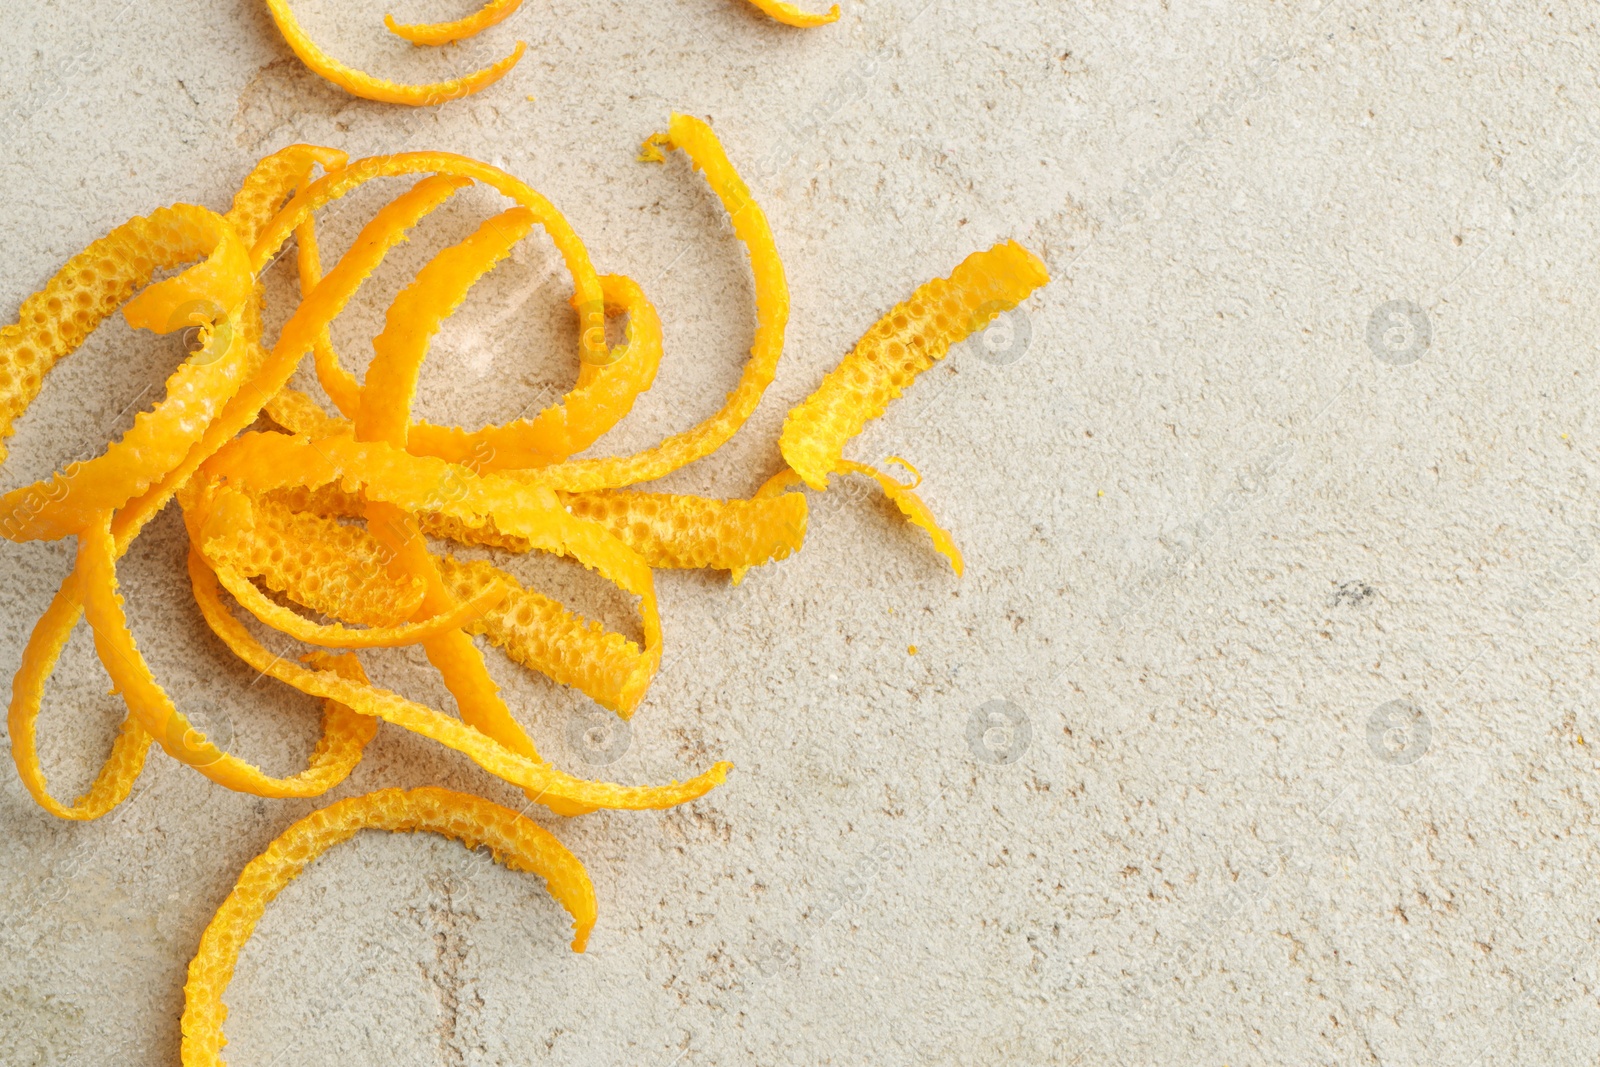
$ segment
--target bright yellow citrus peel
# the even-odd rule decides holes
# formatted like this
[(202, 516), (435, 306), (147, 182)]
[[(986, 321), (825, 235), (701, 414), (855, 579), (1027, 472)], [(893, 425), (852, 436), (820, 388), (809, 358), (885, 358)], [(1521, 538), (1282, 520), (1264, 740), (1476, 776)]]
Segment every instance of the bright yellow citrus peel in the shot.
[[(928, 532), (957, 575), (965, 568), (960, 551), (914, 490), (922, 477), (903, 458), (889, 457), (911, 473), (915, 481), (909, 486), (870, 466), (843, 458), (843, 447), (910, 385), (916, 377), (946, 355), (950, 347), (988, 325), (998, 315), (1013, 308), (1050, 278), (1042, 261), (1013, 240), (968, 256), (949, 277), (928, 281), (876, 323), (814, 393), (787, 415), (780, 438), (780, 450), (788, 466), (759, 489), (757, 498), (776, 495), (801, 482), (814, 489), (826, 489), (830, 475), (840, 472), (872, 478), (912, 524)], [(742, 580), (744, 569), (734, 568), (733, 581)]]
[[(224, 787), (265, 797), (316, 797), (350, 776), (380, 719), (453, 749), (557, 814), (667, 808), (702, 796), (727, 778), (727, 762), (670, 784), (632, 786), (586, 780), (547, 763), (494, 680), (477, 639), (626, 718), (638, 709), (661, 663), (664, 638), (654, 568), (724, 568), (735, 578), (802, 547), (809, 510), (800, 485), (823, 489), (832, 475), (869, 476), (960, 572), (962, 557), (910, 485), (842, 455), (845, 444), (947, 349), (1046, 280), (1041, 263), (1012, 242), (975, 255), (895, 308), (787, 419), (779, 444), (787, 465), (750, 498), (728, 500), (638, 488), (715, 452), (748, 421), (777, 372), (790, 305), (784, 273), (767, 219), (705, 122), (675, 114), (667, 131), (644, 142), (644, 159), (680, 150), (722, 203), (750, 262), (757, 313), (750, 351), (737, 384), (712, 416), (633, 455), (580, 459), (653, 383), (662, 355), (661, 322), (638, 284), (623, 275), (599, 274), (567, 220), (538, 193), (497, 168), (445, 152), (349, 159), (333, 149), (294, 145), (259, 162), (224, 215), (182, 204), (128, 222), (69, 261), (0, 333), (0, 443), (40, 392), (43, 376), (118, 308), (135, 328), (195, 334), (160, 400), (102, 454), (0, 497), (0, 535), (16, 540), (76, 538), (75, 565), (32, 630), (13, 683), (8, 730), (21, 782), (44, 809), (65, 819), (97, 819), (128, 796), (152, 743)], [(212, 742), (156, 680), (129, 628), (116, 566), (148, 522), (176, 498), (189, 536), (188, 573), (199, 613), (224, 645), (254, 670), (323, 702), (323, 736), (302, 771), (277, 778)], [(578, 331), (576, 383), (561, 401), (531, 417), (471, 430), (417, 420), (413, 408), (431, 342), (474, 286), (537, 227), (553, 241), (571, 276)], [(384, 791), (338, 803), (298, 823), (248, 868), (208, 932), (190, 975), (184, 1062), (214, 1063), (221, 1046), (222, 988), (261, 908), (316, 853), (360, 828), (427, 829), (482, 843), (542, 874), (578, 922), (578, 948), (593, 920), (593, 896), (576, 860), (506, 809), (440, 790)], [(51, 796), (37, 753), (36, 724), (50, 676), (80, 618), (88, 618), (98, 655), (128, 715), (90, 789), (70, 805)], [(363, 376), (342, 366), (329, 329), (386, 257), (457, 191), (479, 183), (515, 204), (432, 257), (393, 300)], [(529, 587), (494, 561), (437, 550), (439, 540), (478, 553), (548, 553), (581, 563), (634, 600), (633, 633), (615, 632)], [(321, 269), (315, 215), (373, 179), (408, 176), (415, 184), (375, 212), (329, 271)], [(453, 716), (370, 682), (356, 650), (419, 646), (456, 701)], [(264, 289), (259, 276), (295, 236), (301, 292), (270, 345), (263, 338)], [(288, 384), (308, 356), (335, 412)], [(275, 651), (233, 613), (236, 605), (277, 636)], [(607, 344), (605, 321), (624, 318), (623, 343)]]
[(786, 25), (801, 28), (810, 28), (828, 24), (838, 20), (840, 14), (839, 4), (833, 4), (827, 12), (819, 14), (807, 13), (795, 4), (779, 0), (749, 0), (753, 5), (774, 20)]
[(266, 905), (323, 853), (362, 830), (435, 833), (459, 841), (469, 849), (486, 846), (495, 860), (512, 870), (531, 872), (542, 877), (551, 896), (574, 920), (573, 950), (582, 953), (597, 916), (593, 886), (581, 862), (550, 833), (515, 812), (477, 797), (437, 788), (425, 787), (411, 790), (385, 789), (334, 803), (294, 823), (243, 869), (236, 884), (207, 926), (188, 971), (181, 1027), (181, 1056), (184, 1067), (220, 1067), (227, 1007), (222, 998), (244, 947), (264, 913)]
[(385, 24), (390, 31), (415, 45), (443, 45), (468, 38), (506, 19), (520, 7), (521, 0), (492, 0), (471, 15), (451, 22), (424, 24), (401, 24), (391, 15), (385, 15)]

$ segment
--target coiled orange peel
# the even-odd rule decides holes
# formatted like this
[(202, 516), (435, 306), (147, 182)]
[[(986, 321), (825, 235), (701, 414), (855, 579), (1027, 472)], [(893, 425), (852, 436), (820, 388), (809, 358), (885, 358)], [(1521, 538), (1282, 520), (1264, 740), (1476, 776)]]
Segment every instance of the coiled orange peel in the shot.
[[(929, 533), (937, 550), (946, 557), (958, 576), (965, 567), (958, 547), (913, 490), (922, 478), (905, 460), (891, 456), (917, 480), (908, 486), (865, 464), (843, 459), (843, 448), (921, 373), (946, 355), (950, 347), (988, 325), (998, 315), (1013, 308), (1049, 279), (1044, 263), (1013, 240), (968, 256), (949, 277), (928, 281), (876, 323), (838, 367), (826, 375), (818, 389), (787, 415), (780, 437), (780, 451), (789, 466), (758, 489), (757, 498), (773, 496), (800, 482), (814, 489), (826, 489), (830, 475), (846, 472), (871, 478), (911, 522)], [(737, 583), (745, 571), (735, 568), (732, 577)]]
[(750, 0), (751, 4), (776, 21), (793, 27), (804, 28), (816, 27), (838, 21), (840, 10), (838, 3), (833, 4), (827, 12), (819, 14), (807, 13), (796, 5), (782, 0)]
[[(549, 764), (500, 693), (475, 637), (626, 718), (636, 711), (660, 665), (664, 638), (653, 568), (725, 568), (735, 578), (802, 546), (809, 508), (797, 486), (824, 488), (832, 474), (868, 475), (961, 571), (961, 556), (912, 488), (842, 454), (845, 444), (947, 349), (1046, 280), (1042, 263), (1012, 242), (975, 255), (892, 311), (786, 420), (779, 445), (787, 465), (748, 500), (723, 500), (637, 488), (715, 452), (749, 419), (777, 372), (789, 310), (785, 275), (767, 219), (705, 122), (674, 114), (668, 130), (645, 141), (643, 159), (681, 150), (722, 203), (752, 267), (757, 325), (739, 382), (713, 416), (631, 456), (574, 459), (622, 419), (653, 380), (663, 352), (660, 321), (637, 283), (598, 271), (566, 219), (541, 195), (497, 168), (447, 153), (412, 153), (351, 161), (334, 149), (295, 145), (260, 161), (225, 215), (182, 204), (127, 222), (70, 260), (0, 333), (0, 443), (39, 393), (44, 375), (119, 306), (130, 325), (160, 333), (197, 329), (199, 346), (173, 371), (164, 397), (101, 455), (0, 497), (0, 535), (16, 540), (76, 538), (76, 562), (30, 635), (14, 680), (8, 718), (13, 757), (24, 786), (44, 809), (65, 819), (96, 819), (127, 797), (152, 743), (227, 788), (266, 797), (316, 797), (350, 776), (381, 719), (453, 749), (557, 814), (670, 807), (700, 797), (726, 779), (727, 762), (680, 782), (636, 787), (582, 779)], [(116, 565), (148, 522), (176, 498), (189, 536), (188, 573), (200, 614), (224, 645), (252, 668), (323, 702), (323, 736), (301, 772), (275, 778), (209, 740), (160, 685), (129, 630)], [(551, 238), (570, 272), (579, 331), (577, 382), (561, 401), (533, 417), (473, 430), (422, 422), (412, 414), (421, 365), (440, 326), (487, 272), (537, 226)], [(208, 931), (190, 972), (184, 1063), (217, 1063), (227, 976), (263, 905), (319, 851), (363, 827), (425, 829), (491, 845), (509, 864), (539, 871), (576, 920), (579, 950), (594, 919), (593, 894), (579, 864), (541, 830), (484, 800), (427, 789), (375, 793), (338, 803), (299, 822), (249, 867)], [(69, 806), (50, 796), (34, 731), (47, 683), (80, 617), (129, 714), (90, 789)], [(393, 300), (363, 378), (342, 366), (328, 329), (390, 252), (455, 192), (474, 183), (499, 191), (515, 204), (431, 258)], [(580, 562), (637, 602), (634, 636), (583, 618), (489, 561), (438, 553), (429, 539), (509, 553), (545, 552)], [(335, 265), (323, 273), (315, 233), (315, 213), (373, 179), (409, 175), (416, 184), (376, 211)], [(419, 645), (456, 700), (457, 717), (369, 682), (354, 649)], [(270, 346), (263, 341), (260, 275), (294, 235), (302, 291)], [(262, 625), (309, 650), (299, 658), (274, 652), (232, 612), (228, 596)], [(336, 414), (288, 384), (308, 355)], [(625, 317), (625, 341), (607, 345), (605, 320)]]
[(205, 929), (188, 971), (181, 1027), (181, 1056), (184, 1067), (220, 1067), (227, 1007), (222, 998), (240, 955), (270, 901), (324, 852), (364, 829), (403, 832), (425, 831), (456, 839), (470, 849), (487, 845), (494, 859), (510, 869), (535, 873), (544, 879), (550, 896), (574, 919), (573, 951), (583, 952), (597, 915), (593, 886), (580, 861), (550, 833), (515, 812), (477, 797), (437, 788), (425, 787), (411, 790), (385, 789), (332, 804), (294, 823), (243, 869), (235, 886)]

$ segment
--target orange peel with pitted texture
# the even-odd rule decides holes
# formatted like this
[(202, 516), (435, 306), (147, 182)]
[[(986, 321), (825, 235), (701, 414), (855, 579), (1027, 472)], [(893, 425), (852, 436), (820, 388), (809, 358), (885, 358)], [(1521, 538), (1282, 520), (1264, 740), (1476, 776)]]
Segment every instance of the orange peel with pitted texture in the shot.
[[(449, 153), (417, 152), (351, 161), (334, 149), (294, 145), (259, 162), (224, 215), (181, 203), (125, 223), (69, 261), (0, 333), (0, 445), (40, 392), (44, 375), (119, 307), (130, 325), (162, 334), (194, 329), (197, 344), (169, 378), (165, 395), (100, 455), (0, 497), (0, 534), (14, 541), (75, 538), (75, 564), (28, 638), (13, 684), (9, 721), (12, 754), (25, 788), (46, 811), (69, 820), (97, 819), (127, 797), (152, 743), (226, 788), (267, 797), (317, 797), (352, 774), (380, 719), (451, 748), (557, 814), (666, 808), (698, 798), (724, 781), (731, 765), (720, 762), (680, 782), (633, 786), (585, 780), (547, 763), (493, 680), (478, 636), (514, 662), (579, 690), (623, 718), (636, 712), (661, 664), (664, 635), (653, 575), (656, 568), (724, 568), (735, 580), (802, 547), (809, 509), (801, 486), (823, 489), (832, 475), (868, 476), (960, 571), (962, 556), (910, 485), (842, 455), (847, 443), (947, 349), (1047, 280), (1042, 263), (1013, 242), (976, 254), (893, 309), (785, 422), (779, 444), (786, 465), (748, 499), (723, 500), (640, 488), (720, 449), (749, 419), (778, 372), (790, 300), (771, 227), (708, 124), (675, 114), (667, 131), (644, 142), (644, 160), (681, 150), (720, 201), (748, 258), (754, 284), (755, 330), (739, 380), (716, 413), (646, 449), (618, 457), (576, 458), (616, 425), (653, 381), (662, 356), (661, 321), (633, 279), (598, 272), (573, 228), (547, 199), (500, 169)], [(277, 778), (211, 742), (161, 686), (130, 631), (116, 566), (145, 526), (173, 499), (183, 510), (191, 588), (201, 616), (226, 648), (255, 670), (323, 702), (323, 736), (301, 772)], [(553, 241), (572, 279), (579, 368), (571, 391), (534, 417), (473, 429), (422, 422), (413, 413), (422, 365), (440, 328), (479, 281), (537, 227)], [(365, 827), (444, 832), (542, 873), (578, 923), (578, 949), (593, 921), (593, 895), (577, 861), (520, 817), (470, 796), (426, 790), (377, 792), (333, 805), (299, 822), (249, 867), (207, 933), (190, 973), (184, 1063), (217, 1063), (227, 976), (263, 905), (319, 851)], [(36, 724), (47, 684), (76, 625), (82, 618), (128, 715), (92, 787), (70, 805), (52, 797), (37, 752)], [(363, 377), (344, 368), (329, 329), (391, 252), (457, 191), (476, 183), (514, 201), (468, 236), (434, 254), (392, 301)], [(436, 542), (515, 554), (541, 552), (581, 562), (635, 601), (635, 636), (589, 621), (490, 561), (437, 551)], [(454, 716), (372, 683), (357, 650), (419, 646), (456, 701)], [(370, 181), (397, 176), (414, 183), (374, 213), (330, 270), (322, 270), (316, 214)], [(270, 345), (263, 338), (264, 289), (259, 277), (293, 236), (298, 246), (299, 296)], [(234, 610), (308, 648), (300, 658), (272, 652)], [(333, 411), (289, 384), (308, 356)], [(606, 319), (625, 318), (623, 342), (607, 343)]]
[(425, 831), (458, 840), (469, 849), (486, 846), (495, 860), (512, 870), (531, 872), (542, 877), (551, 896), (574, 920), (573, 950), (582, 953), (597, 916), (593, 886), (581, 862), (550, 833), (516, 812), (478, 797), (437, 788), (425, 787), (407, 791), (386, 789), (336, 802), (295, 822), (243, 869), (234, 887), (208, 924), (188, 971), (181, 1027), (181, 1056), (184, 1067), (220, 1067), (228, 1009), (222, 998), (241, 953), (270, 901), (327, 850), (366, 829), (403, 833)]

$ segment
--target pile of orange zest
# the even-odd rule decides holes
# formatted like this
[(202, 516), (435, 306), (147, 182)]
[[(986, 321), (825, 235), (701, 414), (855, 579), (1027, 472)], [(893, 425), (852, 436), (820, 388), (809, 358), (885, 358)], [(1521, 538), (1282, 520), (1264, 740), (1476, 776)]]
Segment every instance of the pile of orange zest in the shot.
[[(181, 204), (126, 223), (69, 261), (0, 334), (0, 443), (39, 393), (44, 375), (119, 307), (131, 325), (163, 334), (192, 329), (196, 346), (169, 378), (165, 395), (101, 455), (0, 497), (0, 534), (13, 540), (76, 538), (75, 564), (30, 635), (13, 683), (8, 727), (22, 784), (44, 809), (65, 819), (96, 819), (127, 798), (152, 743), (221, 785), (264, 797), (317, 797), (350, 776), (381, 720), (453, 749), (556, 814), (667, 808), (699, 798), (723, 782), (732, 766), (722, 761), (683, 781), (633, 786), (581, 779), (547, 763), (502, 696), (475, 637), (626, 718), (638, 709), (662, 661), (663, 635), (654, 568), (726, 568), (737, 582), (751, 567), (786, 558), (803, 545), (809, 509), (800, 484), (822, 489), (833, 474), (868, 476), (961, 572), (961, 555), (913, 491), (921, 476), (902, 459), (910, 484), (842, 456), (844, 444), (949, 347), (1046, 280), (1042, 264), (1014, 243), (977, 254), (897, 307), (786, 421), (779, 446), (787, 465), (748, 499), (724, 500), (638, 488), (715, 452), (747, 422), (776, 374), (790, 307), (786, 282), (769, 223), (705, 122), (675, 114), (667, 131), (645, 141), (642, 159), (681, 150), (719, 198), (750, 261), (756, 308), (755, 336), (737, 384), (713, 416), (631, 456), (574, 459), (620, 421), (654, 380), (662, 355), (661, 321), (631, 278), (597, 272), (572, 226), (544, 197), (500, 169), (447, 153), (410, 153), (351, 161), (334, 149), (295, 145), (259, 161), (225, 215)], [(187, 573), (202, 619), (248, 667), (323, 702), (322, 737), (300, 772), (275, 778), (208, 739), (161, 687), (130, 632), (116, 566), (148, 522), (175, 498), (189, 539)], [(553, 241), (570, 273), (579, 332), (577, 382), (560, 402), (532, 417), (472, 430), (421, 422), (413, 413), (423, 361), (443, 323), (536, 226)], [(379, 792), (340, 802), (299, 822), (249, 866), (207, 932), (191, 969), (183, 1027), (185, 1064), (219, 1063), (224, 990), (239, 952), (267, 901), (319, 852), (363, 827), (428, 830), (491, 846), (507, 865), (538, 871), (575, 918), (579, 951), (594, 920), (593, 893), (579, 863), (545, 832), (489, 802), (434, 789)], [(69, 806), (51, 797), (37, 753), (36, 723), (49, 679), (81, 617), (128, 715), (90, 789)], [(457, 191), (473, 183), (492, 187), (515, 203), (430, 259), (392, 301), (363, 378), (343, 368), (329, 329), (392, 250)], [(545, 552), (582, 563), (637, 603), (636, 638), (584, 618), (489, 561), (436, 552), (429, 539), (513, 553)], [(415, 184), (376, 211), (330, 270), (321, 270), (315, 214), (371, 180), (410, 175)], [(457, 717), (371, 683), (354, 650), (420, 646), (456, 702)], [(297, 240), (300, 294), (270, 347), (263, 342), (264, 272), (292, 235)], [(309, 649), (299, 659), (268, 649), (227, 601)], [(308, 356), (336, 412), (288, 385)], [(624, 343), (607, 345), (606, 318), (625, 318)]]
[[(634, 788), (584, 782), (548, 768), (500, 701), (463, 627), (493, 632), (517, 661), (543, 666), (625, 715), (637, 706), (659, 662), (661, 632), (648, 565), (600, 524), (572, 517), (552, 493), (507, 482), (467, 497), (491, 502), (475, 510), (447, 507), (457, 484), (475, 484), (474, 470), (429, 458), (405, 503), (421, 515), (476, 531), (499, 524), (531, 548), (568, 554), (598, 568), (641, 599), (644, 647), (584, 622), (505, 576), (455, 601), (426, 550), (418, 561), (412, 534), (356, 530), (223, 485), (230, 472), (197, 474), (262, 413), (355, 446), (355, 426), (324, 414), (307, 396), (284, 388), (295, 367), (407, 229), (456, 189), (476, 179), (506, 192), (522, 205), (479, 236), (508, 244), (506, 226), (522, 232), (535, 220), (545, 226), (571, 265), (581, 318), (584, 377), (607, 421), (618, 419), (659, 361), (659, 324), (631, 280), (596, 276), (575, 233), (542, 197), (497, 169), (449, 155), (418, 155), (350, 164), (335, 150), (296, 145), (262, 161), (244, 184), (227, 218), (186, 206), (128, 224), (72, 261), (0, 339), (12, 367), (0, 395), (6, 430), (37, 393), (43, 374), (155, 271), (204, 254), (205, 261), (144, 291), (127, 308), (136, 324), (175, 329), (198, 324), (205, 344), (173, 383), (210, 373), (208, 391), (173, 388), (155, 414), (184, 413), (177, 444), (145, 429), (152, 416), (141, 415), (128, 439), (165, 448), (140, 447), (130, 485), (103, 496), (101, 466), (86, 463), (13, 495), (1, 529), (12, 538), (78, 536), (78, 564), (32, 633), (15, 681), (10, 717), (14, 756), (25, 785), (45, 809), (67, 818), (96, 818), (126, 798), (152, 740), (221, 783), (265, 795), (310, 795), (337, 782), (324, 765), (352, 750), (350, 722), (389, 716), (466, 753), (567, 815), (603, 806), (661, 807), (689, 800), (724, 780), (725, 763), (681, 784)], [(290, 669), (263, 656), (257, 667), (339, 706), (310, 772), (282, 781), (208, 745), (157, 684), (128, 632), (114, 566), (146, 521), (181, 491), (192, 541), (191, 570), (210, 621), (249, 659), (260, 647), (226, 615), (217, 586), (278, 631), (322, 647), (357, 648), (423, 643), (453, 681), (467, 726), (372, 687), (326, 658)], [(49, 797), (33, 730), (48, 678), (86, 606), (102, 660), (128, 705), (130, 714), (90, 792), (70, 807)], [(332, 272), (313, 283), (269, 352), (260, 346), (260, 291), (254, 277), (292, 231), (308, 232), (312, 211), (377, 175), (427, 172), (432, 162), (442, 170), (379, 212)], [(609, 359), (602, 327), (609, 297), (612, 312), (636, 315), (619, 359)], [(266, 597), (253, 581), (338, 620), (332, 625), (315, 624)], [(393, 506), (378, 492), (361, 501), (363, 511)], [(376, 419), (396, 402), (388, 395), (370, 407)], [(399, 452), (400, 478), (419, 474)], [(515, 613), (490, 613), (515, 594)], [(329, 169), (323, 180), (309, 180), (317, 164)], [(416, 308), (396, 319), (413, 326)], [(373, 580), (359, 580), (363, 559)], [(406, 427), (408, 398), (397, 424)]]
[[(327, 54), (309, 37), (291, 11), (288, 0), (266, 0), (267, 6), (286, 42), (305, 65), (320, 76), (356, 96), (375, 101), (413, 106), (435, 105), (473, 94), (496, 82), (521, 60), (527, 44), (519, 40), (511, 53), (491, 65), (465, 76), (441, 82), (409, 85), (381, 79), (345, 65)], [(417, 26), (399, 26), (390, 18), (386, 20), (391, 30), (406, 37), (406, 30), (418, 31), (423, 38), (435, 32), (452, 33), (456, 27), (468, 26), (467, 31), (435, 41), (424, 39), (413, 40), (418, 44), (442, 43), (471, 35), (499, 21), (516, 8), (516, 3), (505, 4), (497, 0), (475, 16), (457, 23)], [(507, 6), (504, 12), (495, 11), (485, 20), (484, 11)]]
[(472, 15), (451, 22), (424, 24), (400, 24), (391, 14), (385, 16), (385, 24), (390, 31), (415, 45), (442, 45), (469, 38), (507, 18), (520, 7), (521, 0), (491, 0)]
[(292, 824), (259, 855), (244, 867), (235, 885), (204, 931), (196, 955), (189, 965), (181, 1027), (181, 1060), (185, 1067), (220, 1067), (228, 1008), (222, 999), (241, 953), (270, 901), (325, 851), (365, 829), (404, 832), (425, 831), (458, 840), (469, 849), (488, 846), (494, 859), (511, 870), (531, 872), (543, 878), (550, 896), (573, 918), (573, 951), (583, 952), (597, 915), (593, 886), (581, 862), (546, 830), (513, 811), (477, 797), (428, 786), (408, 791), (386, 789), (337, 802)]
[[(42, 292), (25, 301), (17, 323), (0, 331), (0, 411), (5, 411), (5, 432), (37, 395), (43, 376), (59, 357), (82, 345), (90, 330), (146, 281), (157, 254), (165, 247), (160, 235), (143, 232), (138, 219), (71, 259)], [(46, 685), (83, 611), (82, 580), (76, 570), (67, 576), (31, 633), (14, 680), (7, 719), (13, 755), (22, 782), (36, 802), (53, 815), (72, 820), (96, 819), (124, 801), (141, 771), (152, 737), (130, 712), (91, 788), (70, 806), (51, 797), (37, 754), (35, 728)], [(346, 157), (335, 150), (296, 145), (266, 158), (247, 177), (226, 219), (247, 242), (289, 190), (306, 178), (315, 164), (338, 166)], [(195, 470), (206, 453), (198, 446), (160, 481), (117, 511), (111, 522), (117, 558)], [(342, 767), (325, 789), (346, 775), (361, 747), (371, 730), (358, 739), (347, 718), (325, 707), (324, 737), (311, 763), (325, 767)], [(35, 505), (36, 498), (27, 497), (20, 509), (0, 514), (0, 534), (10, 536)], [(260, 328), (254, 309), (258, 293), (246, 309), (247, 344), (257, 349), (247, 330)], [(220, 442), (224, 437), (209, 427), (201, 441)], [(52, 353), (42, 361), (40, 351)]]
[[(949, 277), (928, 281), (876, 323), (812, 394), (787, 415), (780, 437), (780, 450), (788, 466), (759, 490), (757, 497), (779, 494), (799, 481), (814, 489), (826, 489), (830, 474), (851, 473), (872, 478), (910, 521), (930, 534), (937, 550), (947, 557), (958, 576), (963, 570), (963, 560), (950, 535), (939, 526), (922, 500), (912, 491), (922, 478), (904, 459), (890, 456), (917, 480), (908, 486), (869, 466), (842, 458), (845, 447), (923, 372), (945, 356), (951, 346), (989, 325), (996, 316), (1015, 307), (1050, 279), (1042, 261), (1013, 240), (968, 256)], [(735, 569), (735, 582), (744, 572)]]
[(837, 20), (840, 15), (840, 7), (834, 3), (826, 13), (818, 14), (807, 13), (794, 4), (780, 0), (748, 0), (751, 4), (774, 20), (786, 25), (801, 28), (810, 28), (828, 24)]

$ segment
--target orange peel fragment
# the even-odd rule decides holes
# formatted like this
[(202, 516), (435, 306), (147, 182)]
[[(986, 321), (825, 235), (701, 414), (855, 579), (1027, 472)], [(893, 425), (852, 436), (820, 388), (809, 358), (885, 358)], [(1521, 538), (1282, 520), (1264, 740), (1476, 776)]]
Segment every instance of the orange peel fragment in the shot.
[(220, 1067), (228, 1009), (222, 999), (241, 953), (269, 903), (326, 850), (366, 829), (405, 832), (425, 831), (456, 839), (469, 849), (487, 846), (495, 860), (511, 870), (531, 872), (542, 877), (552, 898), (573, 918), (573, 951), (583, 952), (598, 913), (592, 884), (581, 862), (550, 833), (517, 813), (478, 797), (438, 788), (425, 787), (410, 790), (386, 789), (339, 801), (294, 822), (241, 871), (237, 882), (208, 925), (188, 969), (181, 1026), (183, 1067)]
[(438, 46), (469, 38), (506, 19), (520, 7), (521, 0), (491, 0), (471, 15), (458, 20), (442, 23), (423, 23), (401, 24), (391, 14), (385, 16), (385, 25), (391, 32), (415, 45)]
[(840, 8), (836, 2), (826, 13), (808, 13), (796, 5), (785, 0), (748, 0), (752, 5), (776, 21), (789, 26), (800, 28), (811, 28), (836, 22), (840, 16)]
[(376, 77), (348, 66), (330, 56), (310, 38), (294, 15), (287, 0), (266, 0), (269, 12), (288, 45), (305, 65), (320, 76), (356, 96), (373, 101), (414, 106), (435, 105), (476, 93), (498, 81), (520, 61), (526, 49), (526, 43), (519, 40), (511, 53), (492, 64), (470, 74), (441, 82), (421, 84), (403, 84)]
[(950, 346), (988, 325), (995, 316), (1014, 307), (1050, 278), (1042, 262), (1013, 240), (968, 256), (948, 278), (928, 281), (876, 323), (811, 396), (787, 415), (780, 439), (780, 448), (785, 460), (811, 488), (824, 489), (827, 475), (838, 468), (845, 445), (909, 386), (916, 376), (944, 357)]
[[(952, 537), (938, 523), (914, 489), (922, 481), (920, 473), (900, 456), (888, 457), (913, 475), (909, 486), (868, 465), (844, 459), (843, 449), (924, 371), (946, 355), (950, 347), (988, 325), (998, 315), (1013, 308), (1050, 278), (1042, 261), (1013, 240), (968, 256), (949, 277), (928, 281), (876, 323), (844, 360), (825, 376), (819, 388), (787, 415), (778, 443), (787, 466), (760, 489), (756, 496), (775, 496), (799, 482), (821, 491), (833, 473), (853, 473), (873, 479), (910, 522), (929, 533), (937, 550), (948, 559), (958, 577), (964, 570), (963, 558)], [(744, 571), (736, 568), (731, 576), (737, 584)]]

